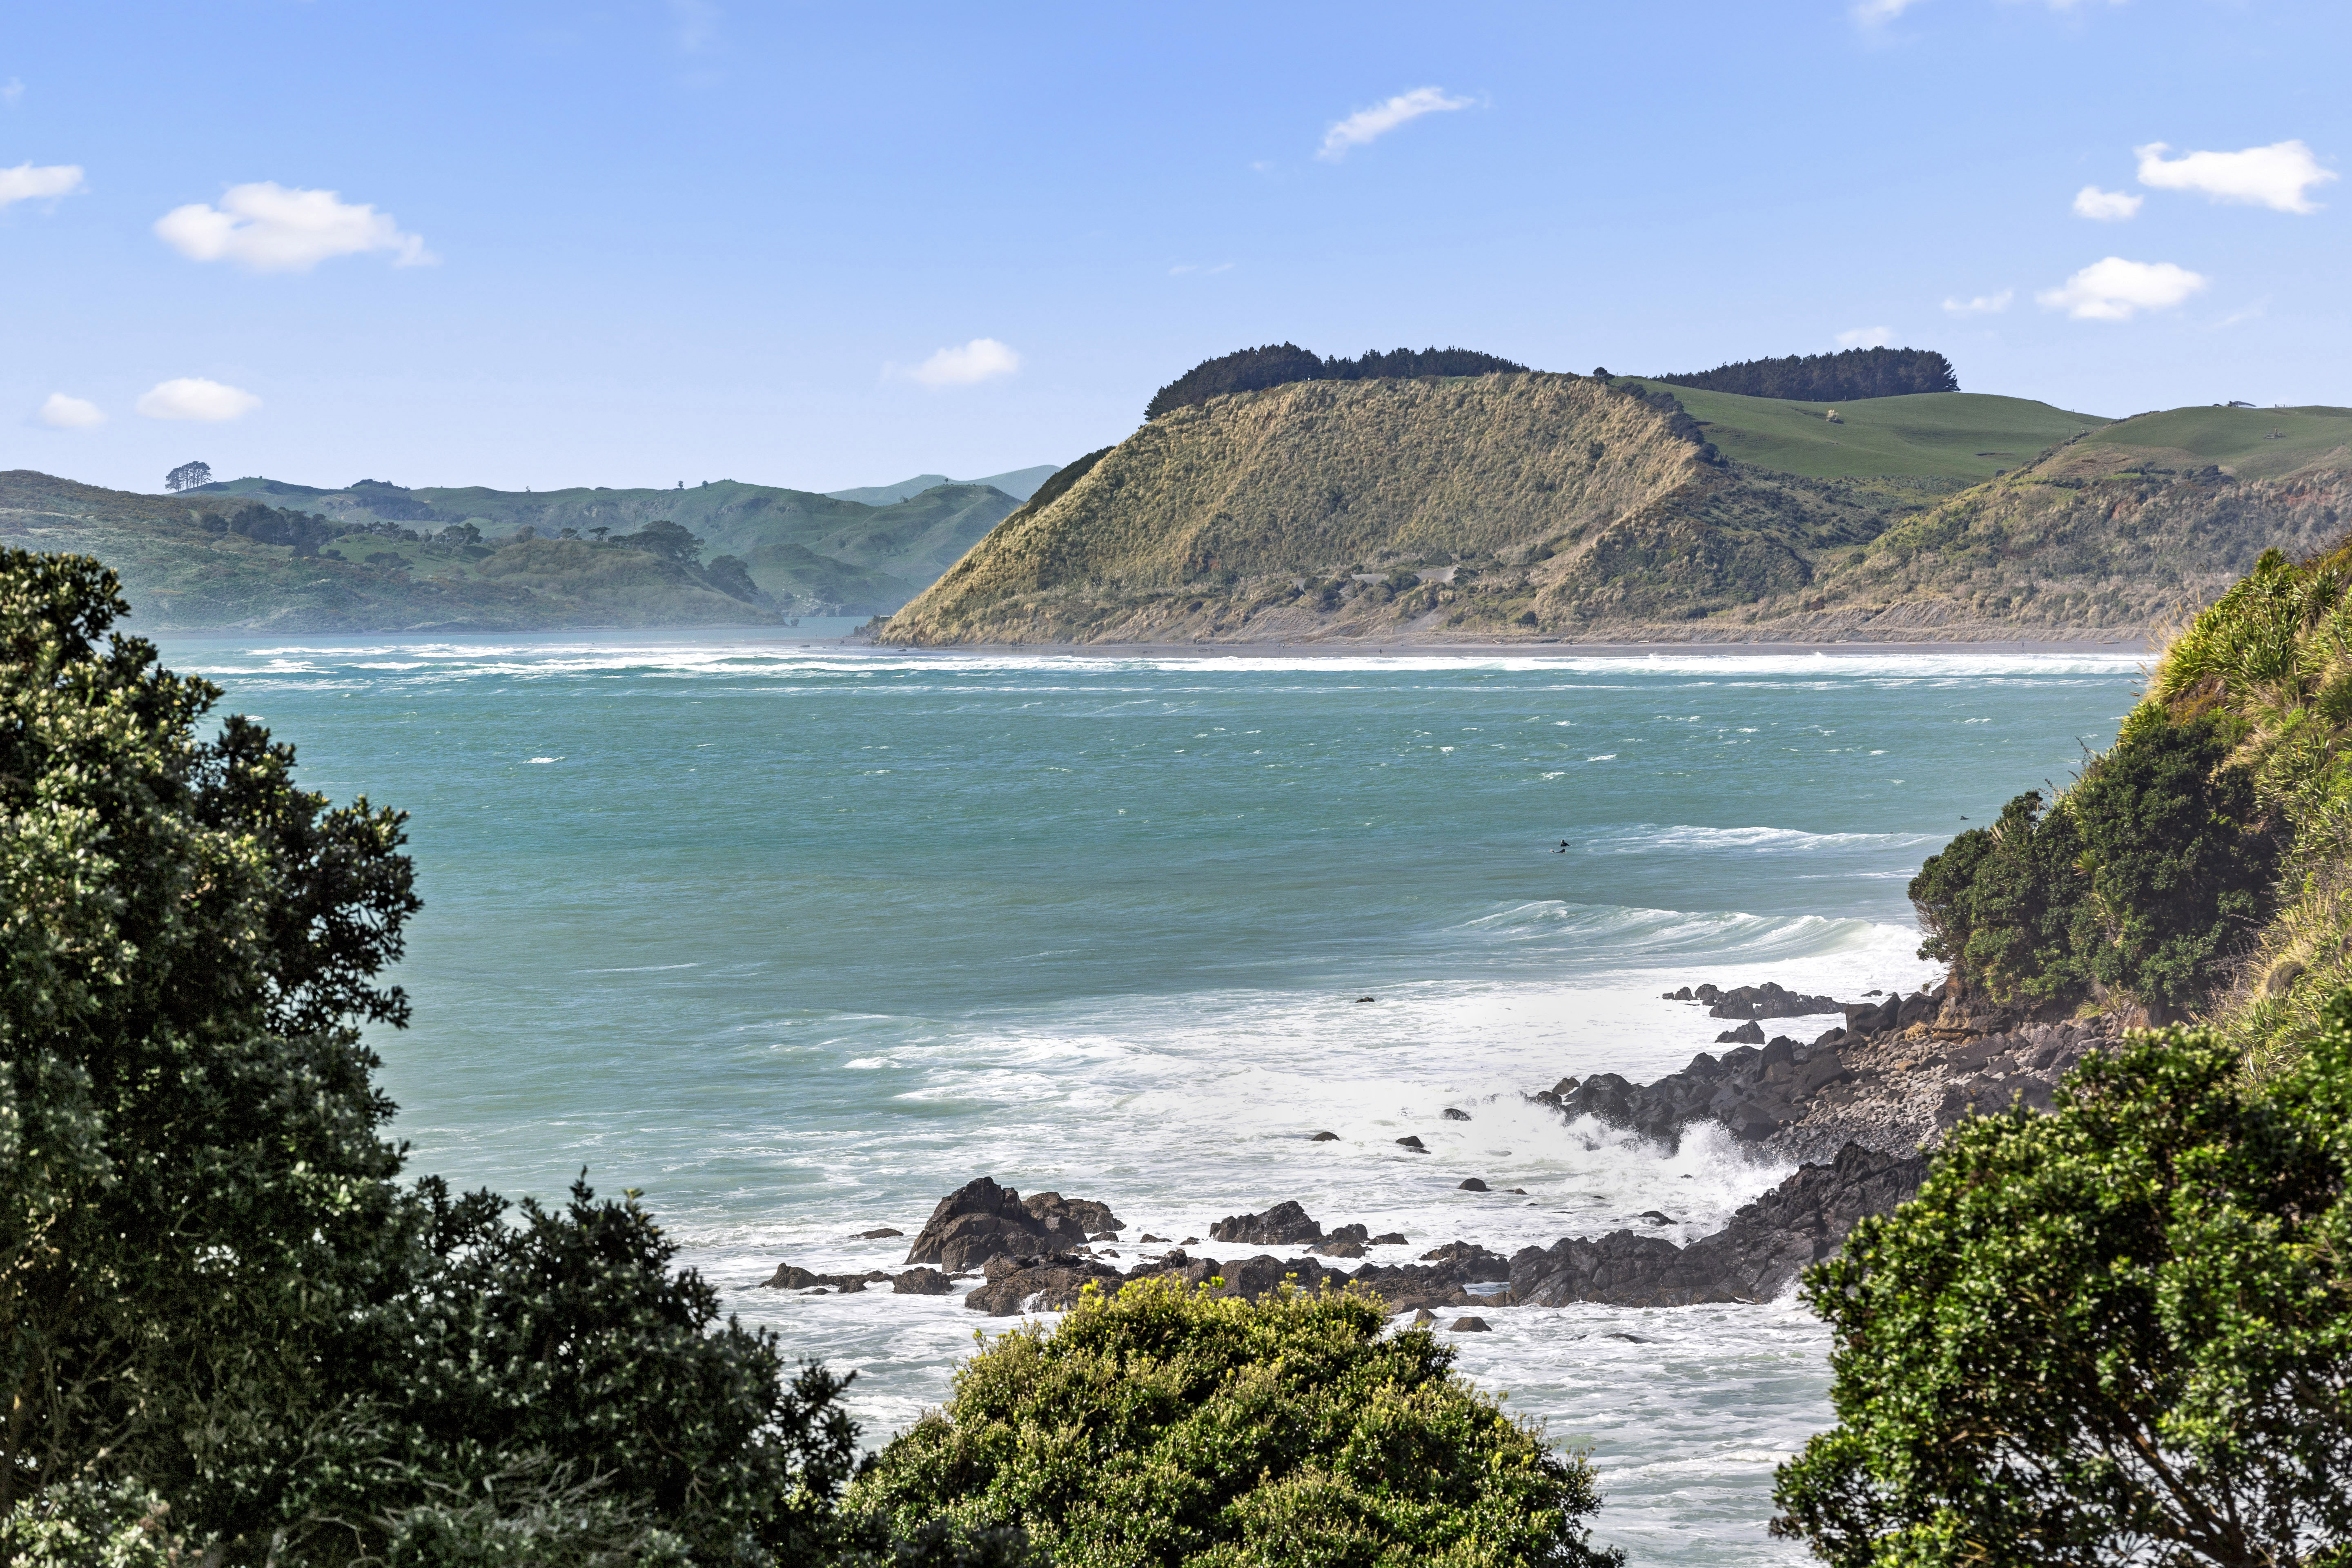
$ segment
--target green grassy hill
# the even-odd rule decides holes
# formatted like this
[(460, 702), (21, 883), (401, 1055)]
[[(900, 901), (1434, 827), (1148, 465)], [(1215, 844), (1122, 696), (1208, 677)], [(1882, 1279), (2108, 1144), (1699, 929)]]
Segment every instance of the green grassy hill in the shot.
[[(1970, 393), (1929, 393), (1843, 403), (1803, 403), (1759, 398), (1624, 378), (1674, 395), (1726, 458), (1760, 468), (1820, 479), (1937, 479), (1958, 485), (1979, 482), (2028, 463), (2048, 448), (2108, 425), (2109, 421), (2025, 399)], [(1825, 417), (1832, 408), (1841, 416), (1836, 424)]]
[(2145, 414), (2105, 426), (2076, 445), (2061, 472), (2074, 475), (2153, 466), (2170, 469), (2212, 464), (2242, 479), (2277, 479), (2315, 464), (2347, 467), (2347, 447), (2352, 447), (2352, 407), (2305, 406), (2268, 409), (2192, 407)]

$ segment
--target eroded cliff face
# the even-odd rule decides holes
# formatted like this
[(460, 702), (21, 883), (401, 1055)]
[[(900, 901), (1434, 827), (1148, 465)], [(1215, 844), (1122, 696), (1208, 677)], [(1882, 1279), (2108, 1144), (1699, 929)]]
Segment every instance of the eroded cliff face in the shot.
[(2138, 640), (2210, 599), (2270, 547), (2302, 555), (2329, 546), (2352, 524), (2352, 463), (2340, 452), (2286, 478), (2242, 481), (2221, 470), (2055, 450), (2013, 474), (1942, 498), (1894, 481), (1816, 479), (1724, 462), (1674, 407), (1587, 377), (1524, 374), (1422, 382), (1307, 383), (1218, 399), (1159, 418), (1010, 517), (881, 631), (885, 640), (913, 643), (1748, 641)]

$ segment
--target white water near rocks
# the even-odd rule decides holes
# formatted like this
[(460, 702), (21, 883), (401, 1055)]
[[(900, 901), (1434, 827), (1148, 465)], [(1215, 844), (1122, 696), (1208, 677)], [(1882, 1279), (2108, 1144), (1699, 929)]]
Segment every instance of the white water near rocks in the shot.
[[(1408, 1234), (1394, 1261), (1458, 1237), (1501, 1250), (1634, 1225), (1682, 1241), (1705, 1234), (1782, 1174), (1705, 1131), (1671, 1154), (1523, 1100), (1565, 1074), (1670, 1072), (1728, 1026), (1658, 994), (1682, 984), (1772, 981), (1840, 996), (1925, 980), (1903, 884), (1952, 833), (2110, 742), (2137, 678), (2137, 656), (1975, 654), (1149, 659), (890, 653), (803, 641), (784, 639), (173, 639), (165, 652), (299, 746), (308, 786), (408, 808), (426, 904), (400, 976), (417, 1000), (415, 1027), (377, 1039), (416, 1171), (553, 1198), (583, 1165), (600, 1188), (638, 1187), (732, 1308), (857, 1377), (854, 1403), (874, 1442), (941, 1400), (982, 1321), (953, 1298), (789, 1296), (756, 1288), (784, 1259), (818, 1270), (898, 1267), (906, 1243), (850, 1239), (877, 1226), (916, 1231), (939, 1196), (976, 1174), (1110, 1202), (1136, 1237), (1204, 1237), (1214, 1218), (1296, 1197), (1318, 1219)], [(1595, 1458), (1609, 1498), (1596, 1532), (1646, 1563), (1782, 1563), (1801, 1554), (1764, 1536), (1772, 1467), (1826, 1421), (1825, 1336), (1798, 1305), (1487, 1310), (1492, 1333), (1453, 1336), (1464, 1371)], [(1830, 1018), (1768, 1024), (1809, 1038)]]

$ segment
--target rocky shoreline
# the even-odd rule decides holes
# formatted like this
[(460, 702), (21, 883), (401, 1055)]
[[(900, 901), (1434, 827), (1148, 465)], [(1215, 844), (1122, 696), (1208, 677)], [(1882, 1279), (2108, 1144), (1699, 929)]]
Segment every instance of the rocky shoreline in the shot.
[[(1723, 1055), (1700, 1052), (1685, 1069), (1645, 1085), (1603, 1072), (1529, 1094), (1570, 1121), (1585, 1118), (1636, 1133), (1670, 1152), (1693, 1125), (1715, 1122), (1761, 1163), (1800, 1162), (1796, 1172), (1736, 1212), (1721, 1230), (1683, 1245), (1628, 1228), (1501, 1254), (1459, 1239), (1400, 1261), (1365, 1260), (1351, 1271), (1324, 1259), (1364, 1260), (1374, 1249), (1412, 1246), (1401, 1233), (1373, 1236), (1362, 1223), (1325, 1227), (1295, 1200), (1218, 1220), (1207, 1228), (1218, 1247), (1304, 1247), (1306, 1256), (1213, 1257), (1193, 1252), (1201, 1238), (1139, 1237), (1144, 1258), (1120, 1268), (1123, 1226), (1107, 1204), (1045, 1192), (1028, 1196), (982, 1175), (942, 1199), (907, 1252), (904, 1270), (828, 1275), (781, 1264), (766, 1287), (817, 1293), (856, 1293), (886, 1284), (893, 1294), (948, 1295), (962, 1289), (966, 1306), (996, 1317), (1069, 1309), (1090, 1286), (1108, 1291), (1136, 1279), (1164, 1277), (1250, 1300), (1281, 1288), (1360, 1287), (1378, 1292), (1392, 1310), (1433, 1321), (1433, 1308), (1551, 1306), (1585, 1301), (1638, 1308), (1770, 1301), (1788, 1289), (1809, 1266), (1833, 1255), (1860, 1217), (1887, 1211), (1916, 1192), (1933, 1148), (1961, 1118), (2021, 1105), (2044, 1110), (2063, 1075), (2116, 1032), (2107, 1018), (2050, 1023), (1968, 1011), (1945, 988), (1846, 1005), (1766, 985), (1684, 988), (1664, 997), (1748, 1021)], [(1809, 1042), (1763, 1037), (1757, 1019), (1842, 1014), (1846, 1022)], [(1487, 1327), (1468, 1316), (1453, 1325), (1462, 1332)]]

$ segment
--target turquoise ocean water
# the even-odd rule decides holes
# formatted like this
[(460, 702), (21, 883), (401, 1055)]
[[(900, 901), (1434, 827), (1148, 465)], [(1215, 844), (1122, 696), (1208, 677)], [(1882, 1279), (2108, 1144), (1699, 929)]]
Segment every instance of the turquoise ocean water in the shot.
[[(299, 747), (305, 785), (407, 809), (425, 900), (400, 977), (417, 1002), (415, 1027), (377, 1040), (418, 1172), (553, 1197), (583, 1165), (600, 1188), (638, 1187), (733, 1308), (844, 1369), (874, 1442), (940, 1399), (978, 1322), (953, 1297), (786, 1297), (755, 1288), (783, 1259), (823, 1271), (899, 1266), (905, 1245), (849, 1239), (877, 1226), (917, 1230), (939, 1196), (975, 1175), (1109, 1201), (1135, 1236), (1203, 1237), (1215, 1217), (1297, 1197), (1319, 1219), (1510, 1250), (1665, 1211), (1693, 1238), (1783, 1174), (1702, 1135), (1673, 1157), (1521, 1100), (1567, 1073), (1672, 1071), (1726, 1026), (1657, 997), (1680, 984), (1767, 980), (1838, 995), (1925, 980), (1904, 883), (1951, 834), (2109, 742), (2138, 679), (2137, 656), (1895, 655), (1148, 659), (881, 653), (785, 639), (167, 639), (165, 653)], [(1797, 1562), (1763, 1534), (1772, 1465), (1825, 1421), (1824, 1337), (1797, 1306), (1756, 1308), (1499, 1310), (1460, 1344), (1464, 1370), (1595, 1457), (1610, 1498), (1597, 1531), (1647, 1564)], [(1461, 1193), (1468, 1174), (1529, 1197)]]

